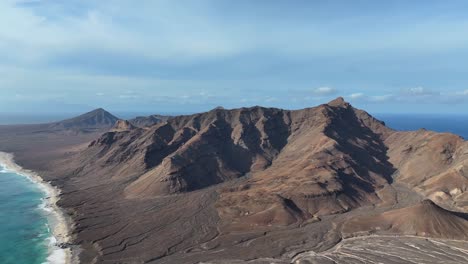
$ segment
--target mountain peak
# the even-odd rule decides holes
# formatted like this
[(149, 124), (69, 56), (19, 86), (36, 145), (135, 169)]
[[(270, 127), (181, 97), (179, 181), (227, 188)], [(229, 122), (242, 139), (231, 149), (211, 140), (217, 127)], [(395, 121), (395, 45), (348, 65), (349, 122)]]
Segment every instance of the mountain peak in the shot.
[(77, 129), (100, 128), (111, 128), (119, 119), (113, 115), (102, 108), (99, 108), (73, 118), (68, 119), (54, 123), (51, 125), (56, 128), (69, 129)]
[(336, 107), (348, 107), (350, 104), (349, 103), (345, 101), (343, 97), (337, 97), (337, 98), (329, 102), (328, 103), (329, 106)]
[(110, 120), (113, 126), (118, 119), (118, 118), (113, 115), (109, 112), (102, 108), (98, 108), (96, 109), (91, 111), (76, 117), (71, 119), (83, 119), (96, 118), (109, 119), (109, 122)]
[(107, 111), (103, 108), (97, 108), (89, 112), (85, 113), (86, 114), (92, 114), (90, 113), (97, 114), (110, 114), (111, 116), (110, 112)]

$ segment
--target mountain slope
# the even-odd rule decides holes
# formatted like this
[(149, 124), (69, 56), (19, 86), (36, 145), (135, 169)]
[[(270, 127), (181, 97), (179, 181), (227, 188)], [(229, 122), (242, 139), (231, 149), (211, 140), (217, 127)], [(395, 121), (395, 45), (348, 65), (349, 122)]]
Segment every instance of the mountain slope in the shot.
[(394, 133), (385, 140), (385, 144), (390, 147), (388, 153), (390, 160), (398, 170), (396, 177), (397, 181), (405, 183), (412, 187), (417, 191), (434, 200), (464, 210), (468, 209), (467, 189), (468, 185), (468, 142), (464, 140), (460, 137), (449, 133), (437, 133), (421, 129), (422, 130), (407, 132), (398, 132)]
[[(285, 122), (283, 112), (277, 109), (258, 108), (240, 109), (229, 111), (217, 109), (206, 113), (189, 116), (182, 116), (171, 119), (166, 123), (158, 124), (146, 130), (140, 129), (118, 132), (114, 131), (107, 133), (90, 145), (81, 157), (92, 157), (92, 164), (110, 164), (119, 156), (126, 164), (118, 164), (113, 168), (124, 167), (133, 164), (141, 164), (137, 173), (144, 173), (136, 183), (128, 188), (128, 196), (143, 196), (164, 195), (172, 193), (194, 190), (230, 179), (239, 177), (257, 167), (263, 168), (268, 165), (284, 143), (288, 131), (268, 131), (263, 140), (261, 133), (254, 127), (271, 123), (278, 122), (280, 126)], [(151, 182), (143, 184), (149, 188), (145, 192), (138, 191), (132, 192), (133, 187), (138, 189), (138, 183), (149, 177), (150, 181), (158, 182), (159, 190), (153, 190)], [(119, 173), (105, 173), (118, 178), (127, 176)]]
[(343, 228), (343, 232), (349, 234), (360, 232), (380, 232), (409, 235), (426, 236), (438, 238), (455, 239), (459, 239), (464, 240), (468, 239), (468, 220), (454, 213), (440, 207), (430, 200), (425, 200), (417, 204), (410, 207), (389, 211), (376, 216), (362, 217), (358, 217), (347, 222)]

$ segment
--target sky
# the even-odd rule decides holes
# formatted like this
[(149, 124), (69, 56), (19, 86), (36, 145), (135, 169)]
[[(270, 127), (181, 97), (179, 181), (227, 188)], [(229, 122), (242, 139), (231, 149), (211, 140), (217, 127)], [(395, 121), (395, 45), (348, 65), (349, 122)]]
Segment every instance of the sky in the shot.
[(100, 107), (117, 112), (182, 113), (205, 111), (220, 106), (231, 108), (256, 105), (294, 109), (314, 106), (342, 96), (353, 105), (373, 113), (439, 113), (464, 114), (468, 108), (468, 1), (436, 1), (292, 0), (162, 0), (140, 1), (122, 0), (0, 0), (0, 113), (48, 113), (85, 111)]

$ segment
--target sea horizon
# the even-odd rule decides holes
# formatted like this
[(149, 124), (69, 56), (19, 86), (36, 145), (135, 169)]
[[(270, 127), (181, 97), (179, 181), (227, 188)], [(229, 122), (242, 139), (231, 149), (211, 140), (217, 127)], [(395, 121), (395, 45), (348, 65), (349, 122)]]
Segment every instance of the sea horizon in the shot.
[[(424, 129), (442, 133), (446, 132), (456, 134), (468, 140), (468, 128), (463, 124), (468, 124), (468, 114), (460, 113), (437, 113), (433, 114), (425, 113), (369, 113), (374, 117), (382, 121), (391, 128), (397, 130), (406, 131)], [(84, 113), (65, 113), (60, 115), (45, 113), (36, 114), (26, 113), (0, 113), (0, 125), (20, 125), (37, 124), (55, 122), (74, 117)], [(116, 116), (123, 119), (131, 119), (140, 116), (147, 116), (155, 114), (160, 115), (169, 115), (173, 116), (180, 115), (193, 114), (195, 113), (154, 112), (114, 112)]]

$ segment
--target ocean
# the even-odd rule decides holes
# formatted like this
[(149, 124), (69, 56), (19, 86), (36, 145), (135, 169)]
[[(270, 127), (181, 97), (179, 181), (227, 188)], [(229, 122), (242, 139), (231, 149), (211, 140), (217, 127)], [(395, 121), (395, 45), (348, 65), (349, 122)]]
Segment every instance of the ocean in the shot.
[(47, 212), (44, 207), (44, 202), (45, 194), (38, 185), (34, 183), (26, 177), (0, 167), (0, 263), (5, 264), (15, 264), (22, 263), (29, 264), (44, 263), (48, 262), (51, 239), (52, 235), (48, 223)]
[(403, 114), (376, 114), (373, 116), (386, 123), (386, 125), (394, 129), (406, 131), (411, 130), (417, 130), (423, 128), (439, 132), (449, 132), (458, 135), (462, 137), (466, 140), (468, 139), (468, 115), (445, 115)]
[(45, 263), (56, 264), (64, 264), (70, 260), (70, 249), (59, 248), (58, 244), (69, 242), (68, 230), (66, 218), (61, 211), (55, 204), (59, 192), (32, 172), (24, 169), (14, 163), (14, 156), (0, 151), (0, 264), (7, 264), (41, 264)]

